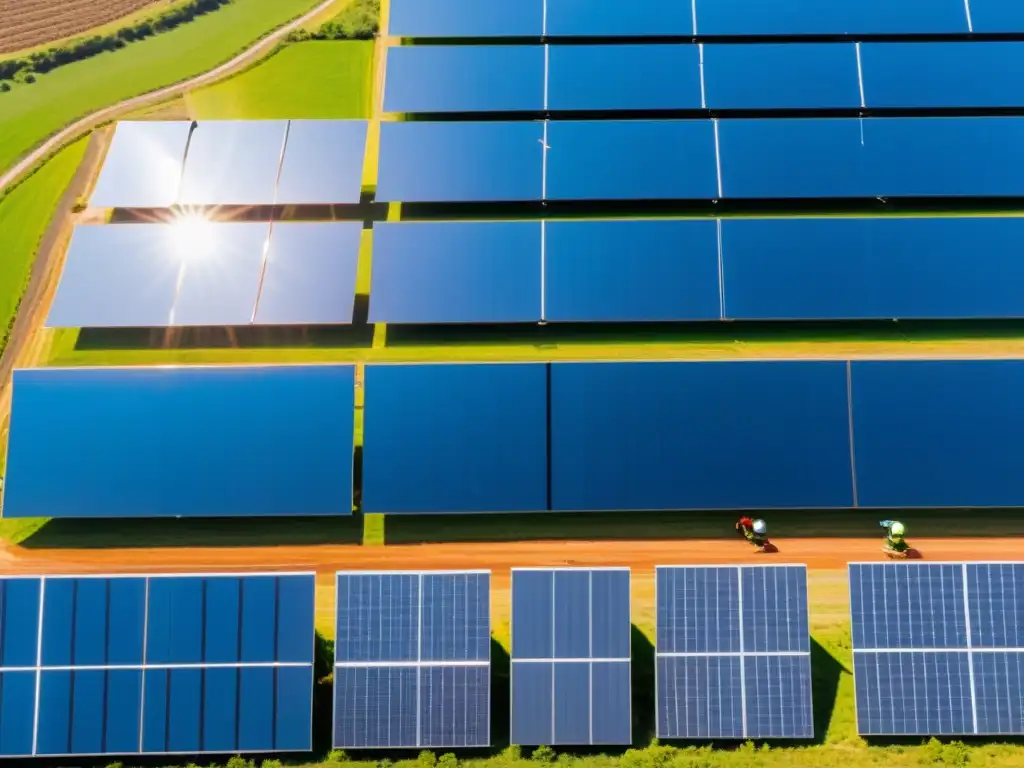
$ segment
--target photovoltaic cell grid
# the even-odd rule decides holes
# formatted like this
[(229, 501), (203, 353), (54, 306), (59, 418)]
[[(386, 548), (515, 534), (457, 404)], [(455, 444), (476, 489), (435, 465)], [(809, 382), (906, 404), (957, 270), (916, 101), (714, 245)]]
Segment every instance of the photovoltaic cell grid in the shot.
[(1014, 84), (1024, 72), (1024, 43), (1005, 41), (968, 42), (774, 43), (531, 45), (456, 45), (398, 46), (389, 48), (384, 103), (386, 112), (423, 114), (455, 112), (521, 112), (525, 113), (616, 110), (741, 110), (903, 108), (1007, 108), (1021, 105), (1021, 94)]
[(47, 327), (69, 328), (352, 324), (361, 222), (287, 223), (217, 223), (185, 219), (179, 222), (76, 227), (70, 243), (61, 279), (46, 322)]
[(658, 566), (656, 573), (657, 633), (656, 643), (657, 737), (662, 738), (811, 738), (813, 732), (806, 566)]
[(512, 569), (511, 743), (528, 745), (585, 744), (631, 744), (630, 625), (630, 574), (628, 569)]
[(157, 122), (119, 122), (90, 202), (91, 206), (134, 208), (167, 207), (176, 204), (197, 206), (248, 205), (353, 204), (359, 202), (367, 132), (366, 120), (250, 120), (245, 121)]
[(1024, 563), (886, 563), (849, 565), (858, 730), (862, 735), (908, 735), (1019, 734), (1024, 732)]
[(0, 579), (0, 756), (75, 756), (104, 754), (305, 751), (311, 749), (313, 662), (314, 575), (289, 573), (269, 575), (56, 576)]
[(337, 573), (337, 624), (334, 685), (335, 696), (333, 745), (342, 748), (447, 747), (489, 746), (490, 739), (490, 656), (489, 571), (445, 572)]

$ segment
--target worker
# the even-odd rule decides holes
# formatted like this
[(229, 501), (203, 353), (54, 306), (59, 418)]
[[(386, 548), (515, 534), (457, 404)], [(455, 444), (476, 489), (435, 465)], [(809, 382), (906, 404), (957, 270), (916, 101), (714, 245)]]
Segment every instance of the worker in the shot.
[(886, 529), (885, 549), (889, 552), (901, 555), (905, 555), (910, 548), (904, 538), (905, 532), (905, 527), (900, 521), (884, 520), (880, 522), (880, 526)]
[(766, 534), (767, 528), (764, 519), (752, 519), (748, 517), (742, 517), (735, 525), (736, 530), (753, 545), (763, 551), (768, 542)]

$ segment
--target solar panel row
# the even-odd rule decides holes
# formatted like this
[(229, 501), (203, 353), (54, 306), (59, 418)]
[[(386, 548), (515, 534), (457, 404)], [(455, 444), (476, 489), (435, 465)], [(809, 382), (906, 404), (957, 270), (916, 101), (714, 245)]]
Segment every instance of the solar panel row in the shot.
[(314, 586), (313, 574), (248, 575), (0, 578), (0, 757), (310, 750), (311, 742)]
[(119, 122), (89, 204), (95, 207), (154, 208), (177, 204), (191, 206), (356, 203), (360, 198), (367, 131), (366, 120), (255, 120), (247, 121), (159, 122)]
[(641, 322), (735, 320), (900, 319), (1024, 317), (1024, 298), (1016, 288), (1017, 244), (1024, 236), (1024, 219), (1014, 217), (938, 218), (816, 218), (784, 219), (663, 220), (382, 223), (375, 226), (369, 320), (379, 323)]
[(853, 564), (849, 565), (858, 728), (863, 735), (935, 734), (940, 735), (1021, 733), (1024, 721), (1021, 693), (1024, 688), (1024, 650), (1014, 618), (1024, 610), (1024, 563)]
[(1024, 362), (1017, 360), (875, 361), (627, 362), (615, 363), (372, 365), (366, 369), (363, 510), (376, 513), (807, 508), (1014, 507), (1024, 500), (1024, 408), (1014, 394), (1024, 385)]
[(489, 572), (372, 573), (338, 573), (334, 689), (335, 699), (333, 743), (335, 747), (458, 747), (487, 746), (490, 742), (490, 652)]
[(659, 566), (656, 571), (657, 636), (656, 654), (657, 680), (657, 737), (662, 738), (810, 738), (813, 734), (806, 566), (753, 567), (741, 566)]
[(61, 279), (46, 322), (48, 327), (140, 327), (351, 324), (362, 226), (360, 222), (322, 223), (213, 223), (185, 218), (173, 223), (75, 227)]
[(736, 44), (483, 45), (398, 46), (389, 48), (384, 106), (386, 112), (429, 113), (457, 112), (647, 110), (727, 110), (935, 108), (1005, 108), (1021, 106), (1024, 98), (1016, 84), (1024, 72), (1024, 42), (992, 42)]
[(995, 0), (912, 0), (896, 3), (880, 0), (833, 0), (809, 3), (804, 0), (783, 0), (768, 5), (758, 0), (649, 0), (645, 14), (621, 14), (621, 6), (613, 0), (490, 0), (485, 5), (472, 0), (394, 0), (390, 10), (389, 33), (401, 37), (576, 37), (599, 36), (621, 37), (696, 36), (857, 36), (870, 35), (999, 34), (1024, 32), (1024, 10), (1018, 4)]
[(101, 369), (32, 369), (15, 371), (7, 472), (3, 490), (3, 517), (211, 517), (351, 514), (355, 371), (353, 365), (311, 365)]
[(1024, 157), (1017, 150), (1024, 138), (1024, 117), (893, 117), (889, 118), (789, 118), (717, 120), (641, 120), (500, 122), (386, 122), (382, 124), (377, 200), (421, 202), (479, 202), (557, 200), (872, 198), (877, 197), (999, 197), (1024, 195)]
[(627, 568), (611, 569), (512, 569), (511, 674), (511, 742), (524, 745), (587, 744), (631, 744), (630, 607), (630, 574)]

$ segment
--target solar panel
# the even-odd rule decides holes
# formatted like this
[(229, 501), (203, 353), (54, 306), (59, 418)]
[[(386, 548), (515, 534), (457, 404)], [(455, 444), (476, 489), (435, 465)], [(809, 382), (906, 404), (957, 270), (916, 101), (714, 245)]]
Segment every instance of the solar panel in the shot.
[[(847, 508), (853, 504), (846, 363), (839, 361), (753, 361), (749, 362), (670, 362), (554, 363), (551, 372), (551, 508), (559, 511), (808, 508)], [(742, 484), (730, 481), (743, 476)]]
[[(1024, 218), (1010, 217), (901, 218), (816, 218), (788, 219), (722, 219), (721, 224), (725, 317), (746, 320), (1011, 318), (1024, 316), (1024, 299), (1014, 285), (1019, 266), (1016, 245), (1024, 235)], [(822, 251), (832, 255), (822, 260)]]
[(335, 699), (333, 746), (344, 748), (434, 747), (488, 746), (490, 741), (490, 656), (489, 571), (429, 572), (337, 573), (337, 625), (335, 651)]
[(215, 206), (220, 205), (267, 205), (275, 202), (275, 189), (284, 151), (288, 121), (279, 120), (265, 121), (241, 120), (237, 121), (206, 121), (198, 124), (192, 133), (186, 156), (178, 202), (183, 205)]
[(657, 732), (658, 738), (809, 738), (813, 736), (806, 566), (788, 566), (659, 566), (656, 570), (657, 634), (656, 640)]
[(374, 228), (374, 239), (369, 320), (373, 323), (498, 323), (535, 322), (541, 319), (541, 224), (530, 222), (462, 223), (381, 223)]
[(274, 222), (253, 321), (257, 325), (347, 325), (353, 322), (358, 262), (363, 229), (360, 222), (291, 223)]
[(693, 24), (693, 12), (690, 4), (673, 0), (647, 0), (644, 13), (622, 13), (622, 6), (614, 0), (545, 0), (545, 35), (557, 36), (608, 37), (661, 36), (690, 36), (694, 33)]
[(390, 6), (388, 31), (391, 35), (401, 37), (460, 37), (479, 38), (502, 37), (539, 37), (544, 33), (543, 0), (491, 0), (484, 4), (475, 0), (393, 0)]
[(511, 743), (528, 745), (585, 744), (631, 744), (630, 629), (630, 576), (628, 568), (592, 569), (512, 569), (512, 690)]
[(720, 318), (718, 227), (714, 220), (624, 220), (620, 221), (553, 221), (541, 223), (544, 230), (544, 319), (551, 322), (637, 322), (715, 320)]
[(878, 563), (849, 565), (858, 729), (862, 735), (910, 735), (1019, 734), (1024, 732), (1024, 711), (1020, 697), (1024, 652), (1013, 618), (1023, 611), (1024, 563)]
[(546, 436), (547, 432), (546, 367), (542, 364), (499, 364), (366, 365), (365, 374), (363, 494), (363, 512), (386, 513), (423, 513), (511, 511), (533, 511), (547, 509)]
[(92, 207), (122, 207), (127, 208), (166, 207), (172, 205), (177, 198), (190, 127), (189, 122), (136, 122), (126, 121), (117, 123), (111, 144), (90, 200)]
[(544, 109), (545, 74), (545, 49), (541, 46), (445, 45), (424, 46), (393, 46), (388, 48), (384, 108), (385, 112), (409, 112), (539, 111)]
[(291, 120), (288, 125), (287, 142), (276, 185), (276, 195), (273, 201), (289, 205), (312, 204), (355, 204), (361, 200), (363, 169), (369, 123), (365, 120)]
[[(695, 0), (693, 7), (697, 34), (705, 36), (778, 36), (967, 34), (970, 30), (967, 5), (959, 0), (904, 0), (898, 3), (880, 0), (789, 0), (768, 4), (754, 0)], [(993, 5), (1000, 0), (986, 0)]]
[(702, 47), (702, 71), (707, 107), (713, 109), (748, 110), (854, 108), (862, 106), (858, 71), (858, 49), (853, 43), (755, 44), (710, 44)]
[(6, 642), (0, 665), (3, 695), (0, 699), (0, 756), (80, 756), (109, 754), (310, 751), (313, 672), (314, 574), (234, 575), (198, 575), (0, 578), (0, 629)]
[[(121, 517), (229, 517), (351, 514), (354, 367), (350, 365), (296, 365), (157, 368), (28, 369), (15, 371), (7, 470), (2, 510), (4, 517), (116, 518)], [(53, 483), (56, 472), (63, 480)]]
[(972, 29), (977, 33), (1018, 33), (1024, 29), (1024, 6), (1014, 3), (1006, 3), (1001, 0), (971, 0), (971, 11)]

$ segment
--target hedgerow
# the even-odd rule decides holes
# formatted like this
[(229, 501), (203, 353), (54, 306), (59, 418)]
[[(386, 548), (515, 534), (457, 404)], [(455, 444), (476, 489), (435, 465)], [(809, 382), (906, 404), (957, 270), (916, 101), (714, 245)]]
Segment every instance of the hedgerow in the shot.
[(298, 30), (291, 32), (287, 38), (287, 42), (301, 42), (311, 40), (371, 40), (379, 34), (381, 9), (380, 0), (355, 0), (335, 18), (321, 25), (316, 31)]

